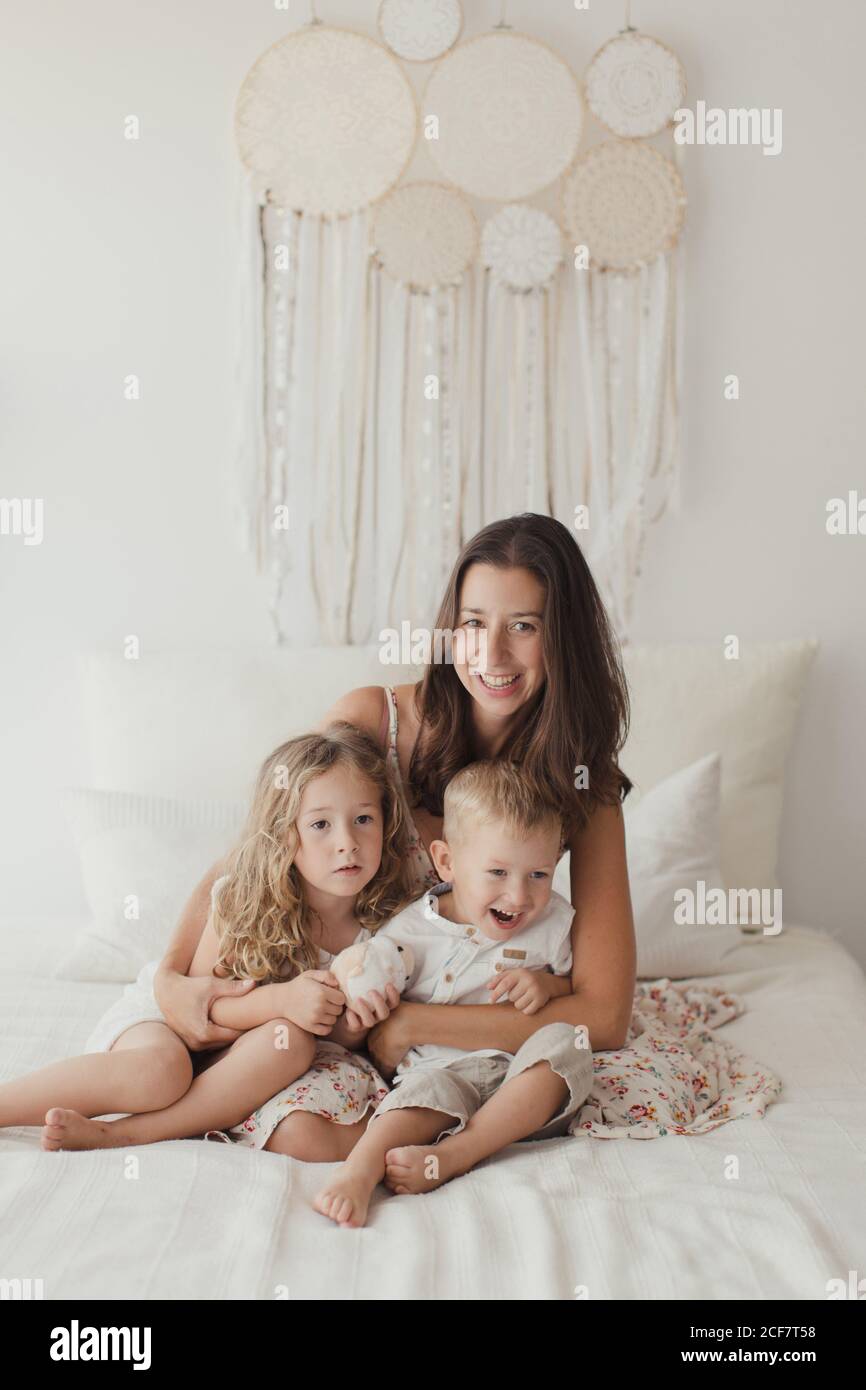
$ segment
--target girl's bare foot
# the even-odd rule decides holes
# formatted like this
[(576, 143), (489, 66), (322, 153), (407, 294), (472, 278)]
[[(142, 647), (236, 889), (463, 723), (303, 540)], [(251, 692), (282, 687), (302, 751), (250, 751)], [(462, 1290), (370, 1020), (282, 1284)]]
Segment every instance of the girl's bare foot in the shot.
[(72, 1109), (52, 1108), (46, 1114), (41, 1137), (41, 1148), (48, 1151), (89, 1149), (121, 1146), (124, 1142), (120, 1129), (113, 1123), (89, 1119)]
[(421, 1194), (431, 1191), (452, 1178), (468, 1171), (472, 1165), (458, 1145), (446, 1139), (431, 1147), (418, 1145), (396, 1147), (388, 1150), (385, 1156), (386, 1169), (383, 1183), (395, 1194)]
[(344, 1227), (364, 1227), (370, 1199), (377, 1180), (358, 1169), (352, 1169), (344, 1164), (316, 1195), (313, 1200), (314, 1209)]

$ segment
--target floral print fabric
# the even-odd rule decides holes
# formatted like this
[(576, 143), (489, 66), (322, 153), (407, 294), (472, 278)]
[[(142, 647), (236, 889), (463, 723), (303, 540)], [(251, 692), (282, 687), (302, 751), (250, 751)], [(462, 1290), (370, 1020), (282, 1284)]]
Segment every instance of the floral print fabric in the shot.
[(782, 1090), (781, 1079), (758, 1062), (716, 1036), (715, 1030), (744, 1011), (742, 1001), (719, 988), (676, 983), (666, 979), (639, 983), (627, 1041), (623, 1050), (594, 1052), (594, 1076), (591, 1094), (573, 1121), (569, 1132), (605, 1139), (625, 1138), (646, 1139), (674, 1134), (695, 1135), (708, 1132), (729, 1121), (745, 1115), (760, 1117)]
[(209, 1130), (206, 1138), (245, 1145), (257, 1149), (263, 1149), (279, 1123), (296, 1109), (318, 1114), (338, 1124), (354, 1124), (377, 1105), (388, 1093), (388, 1086), (364, 1054), (356, 1053), (323, 1039), (318, 1044), (313, 1066), (293, 1084), (277, 1093), (242, 1122), (227, 1131)]

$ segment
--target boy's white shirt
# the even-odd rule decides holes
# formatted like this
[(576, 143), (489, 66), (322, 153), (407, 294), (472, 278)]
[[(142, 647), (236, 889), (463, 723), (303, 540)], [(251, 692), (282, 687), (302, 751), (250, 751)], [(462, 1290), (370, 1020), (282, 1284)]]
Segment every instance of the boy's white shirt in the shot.
[[(571, 931), (574, 910), (564, 897), (553, 890), (548, 906), (531, 925), (510, 939), (492, 941), (473, 925), (454, 923), (438, 913), (437, 898), (450, 890), (450, 884), (439, 884), (403, 910), (375, 933), (411, 947), (415, 957), (414, 970), (401, 997), (411, 1002), (458, 1004), (490, 1004), (488, 982), (503, 969), (526, 967), (537, 971), (546, 967), (558, 975), (569, 975), (572, 966)], [(431, 1043), (413, 1047), (397, 1067), (393, 1084), (397, 1084), (408, 1071), (445, 1065), (463, 1056), (484, 1056), (510, 1058), (514, 1055), (502, 1049), (481, 1049), (471, 1052)]]

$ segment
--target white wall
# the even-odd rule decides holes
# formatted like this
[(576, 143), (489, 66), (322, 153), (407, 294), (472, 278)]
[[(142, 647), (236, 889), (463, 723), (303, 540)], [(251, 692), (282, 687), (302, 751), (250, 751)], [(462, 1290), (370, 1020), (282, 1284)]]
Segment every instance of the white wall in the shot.
[[(6, 137), (0, 302), (2, 330), (2, 495), (44, 497), (47, 529), (41, 547), (0, 537), (0, 914), (44, 914), (85, 908), (56, 790), (87, 776), (73, 668), (77, 650), (115, 646), (132, 631), (149, 647), (265, 643), (270, 637), (262, 589), (233, 537), (225, 483), (231, 467), (234, 275), (232, 105), (241, 79), (261, 50), (308, 16), (307, 3), (293, 5), (288, 19), (270, 4), (221, 0), (89, 0), (85, 7), (47, 0), (7, 15), (0, 100)], [(672, 45), (687, 65), (690, 105), (782, 107), (784, 146), (775, 159), (754, 148), (690, 148), (685, 169), (689, 195), (683, 510), (650, 535), (634, 633), (635, 640), (744, 640), (816, 635), (823, 645), (807, 693), (789, 778), (781, 866), (787, 920), (821, 924), (866, 956), (861, 788), (866, 742), (861, 712), (866, 701), (866, 539), (825, 534), (825, 501), (866, 485), (864, 464), (861, 90), (859, 59), (866, 43), (866, 8), (855, 0), (819, 7), (801, 0), (633, 0), (633, 22)], [(623, 4), (594, 0), (583, 14), (565, 0), (511, 0), (509, 18), (554, 45), (581, 74), (597, 46), (623, 24)], [(319, 0), (323, 19), (374, 33), (376, 0)], [(468, 0), (467, 35), (498, 19), (499, 0)], [(122, 378), (133, 371), (143, 379), (139, 403), (123, 401)], [(138, 114), (144, 135), (137, 144), (122, 140), (122, 120)], [(732, 371), (740, 376), (741, 400), (725, 402), (721, 380)]]

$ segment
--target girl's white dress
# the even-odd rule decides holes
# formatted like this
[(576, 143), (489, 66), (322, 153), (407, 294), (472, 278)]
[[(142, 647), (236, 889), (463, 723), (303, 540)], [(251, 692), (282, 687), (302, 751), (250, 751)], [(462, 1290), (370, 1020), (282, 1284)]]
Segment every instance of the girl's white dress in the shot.
[[(377, 1105), (388, 1093), (388, 1086), (364, 1053), (351, 1051), (326, 1039), (319, 1039), (311, 1068), (290, 1085), (268, 1100), (243, 1121), (226, 1131), (209, 1130), (204, 1137), (218, 1141), (239, 1143), (257, 1149), (263, 1148), (278, 1125), (289, 1113), (300, 1110), (321, 1115), (338, 1124), (354, 1124)], [(332, 954), (319, 949), (319, 969), (327, 969), (333, 959)], [(355, 941), (369, 940), (370, 932), (361, 927)]]
[[(268, 1100), (243, 1121), (226, 1131), (209, 1130), (205, 1137), (219, 1141), (239, 1143), (254, 1148), (262, 1149), (281, 1120), (297, 1109), (319, 1114), (339, 1124), (355, 1124), (388, 1094), (389, 1087), (364, 1053), (351, 1051), (324, 1038), (318, 1044), (313, 1065), (303, 1076)], [(85, 1052), (108, 1051), (121, 1032), (137, 1023), (147, 1021), (166, 1022), (153, 993), (153, 980), (160, 961), (151, 961), (142, 968), (136, 981), (127, 986), (122, 997), (100, 1018), (84, 1047)], [(387, 756), (401, 800), (410, 836), (409, 861), (419, 897), (440, 881), (415, 828), (402, 786), (397, 749), (397, 700), (393, 687), (385, 687), (388, 722)], [(320, 949), (319, 966), (326, 969), (334, 957)], [(225, 879), (219, 878), (212, 887), (211, 904)], [(370, 932), (362, 927), (356, 940), (368, 939)]]
[[(323, 1038), (318, 1044), (313, 1064), (307, 1073), (272, 1098), (240, 1124), (227, 1131), (209, 1131), (205, 1137), (262, 1148), (282, 1118), (298, 1109), (320, 1114), (337, 1123), (350, 1124), (360, 1119), (388, 1093), (388, 1087), (373, 1065), (363, 1053), (355, 1053)], [(107, 1052), (123, 1032), (141, 1022), (166, 1022), (154, 995), (153, 980), (160, 961), (154, 960), (143, 966), (135, 982), (128, 985), (121, 996), (98, 1021), (84, 1046), (84, 1053)], [(319, 967), (326, 970), (334, 957), (320, 949)], [(220, 878), (214, 883), (211, 898), (212, 908), (215, 897), (225, 878)], [(356, 940), (362, 941), (369, 938), (371, 932), (361, 927)]]

